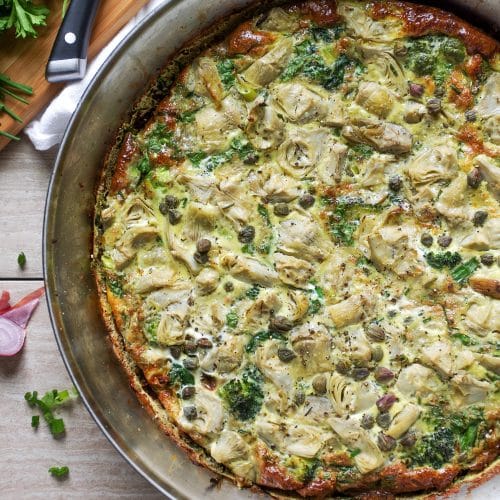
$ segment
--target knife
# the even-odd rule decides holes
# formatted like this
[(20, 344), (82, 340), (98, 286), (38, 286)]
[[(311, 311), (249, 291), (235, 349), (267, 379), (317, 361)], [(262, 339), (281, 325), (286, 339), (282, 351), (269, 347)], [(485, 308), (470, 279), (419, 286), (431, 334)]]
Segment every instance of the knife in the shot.
[(69, 6), (58, 33), (51, 52), (46, 69), (46, 80), (51, 83), (58, 82), (76, 80), (82, 79), (85, 75), (87, 63), (87, 54), (90, 36), (98, 6), (101, 0), (71, 0)]

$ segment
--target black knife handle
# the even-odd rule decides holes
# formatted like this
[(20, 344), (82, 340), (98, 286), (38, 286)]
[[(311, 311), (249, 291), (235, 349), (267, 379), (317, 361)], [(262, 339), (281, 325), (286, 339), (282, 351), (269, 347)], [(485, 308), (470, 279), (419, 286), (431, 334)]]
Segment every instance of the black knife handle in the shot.
[(60, 28), (52, 49), (46, 69), (46, 79), (50, 82), (55, 82), (73, 80), (77, 80), (83, 78), (86, 68), (88, 46), (93, 24), (99, 3), (99, 0), (71, 0), (69, 6)]

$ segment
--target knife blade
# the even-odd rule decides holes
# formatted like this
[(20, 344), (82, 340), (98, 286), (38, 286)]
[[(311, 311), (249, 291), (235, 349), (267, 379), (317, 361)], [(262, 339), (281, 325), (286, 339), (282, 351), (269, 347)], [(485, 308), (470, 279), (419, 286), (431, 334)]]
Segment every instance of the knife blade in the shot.
[(89, 41), (96, 14), (100, 0), (72, 0), (61, 25), (53, 46), (46, 68), (46, 80), (51, 83), (76, 80), (82, 79), (85, 75), (87, 63), (87, 56)]

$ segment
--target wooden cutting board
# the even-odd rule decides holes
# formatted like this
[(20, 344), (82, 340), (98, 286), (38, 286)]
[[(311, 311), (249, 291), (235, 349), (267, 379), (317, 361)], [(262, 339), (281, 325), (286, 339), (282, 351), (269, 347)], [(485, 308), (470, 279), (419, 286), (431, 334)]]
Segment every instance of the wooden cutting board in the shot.
[[(65, 84), (49, 84), (45, 79), (45, 67), (52, 48), (53, 43), (61, 22), (61, 10), (62, 0), (47, 0), (39, 2), (48, 6), (51, 12), (47, 20), (47, 26), (40, 28), (36, 39), (16, 39), (14, 35), (10, 33), (0, 35), (0, 73), (4, 73), (14, 80), (32, 87), (35, 94), (27, 99), (31, 102), (28, 106), (9, 98), (5, 100), (6, 104), (23, 119), (23, 124), (19, 123), (12, 119), (4, 113), (0, 113), (0, 129), (15, 135), (19, 133), (25, 125), (37, 115), (61, 89)], [(89, 59), (93, 58), (138, 11), (146, 4), (149, 0), (102, 0), (97, 14), (89, 49)], [(0, 151), (9, 141), (6, 137), (0, 136)]]

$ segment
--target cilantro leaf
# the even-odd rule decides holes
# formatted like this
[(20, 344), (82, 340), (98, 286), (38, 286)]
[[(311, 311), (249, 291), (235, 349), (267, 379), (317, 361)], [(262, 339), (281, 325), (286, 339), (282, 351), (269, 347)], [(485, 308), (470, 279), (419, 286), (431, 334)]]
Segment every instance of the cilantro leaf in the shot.
[(48, 468), (48, 472), (53, 476), (56, 477), (61, 478), (68, 475), (69, 473), (69, 467), (65, 466), (59, 467), (55, 466)]

